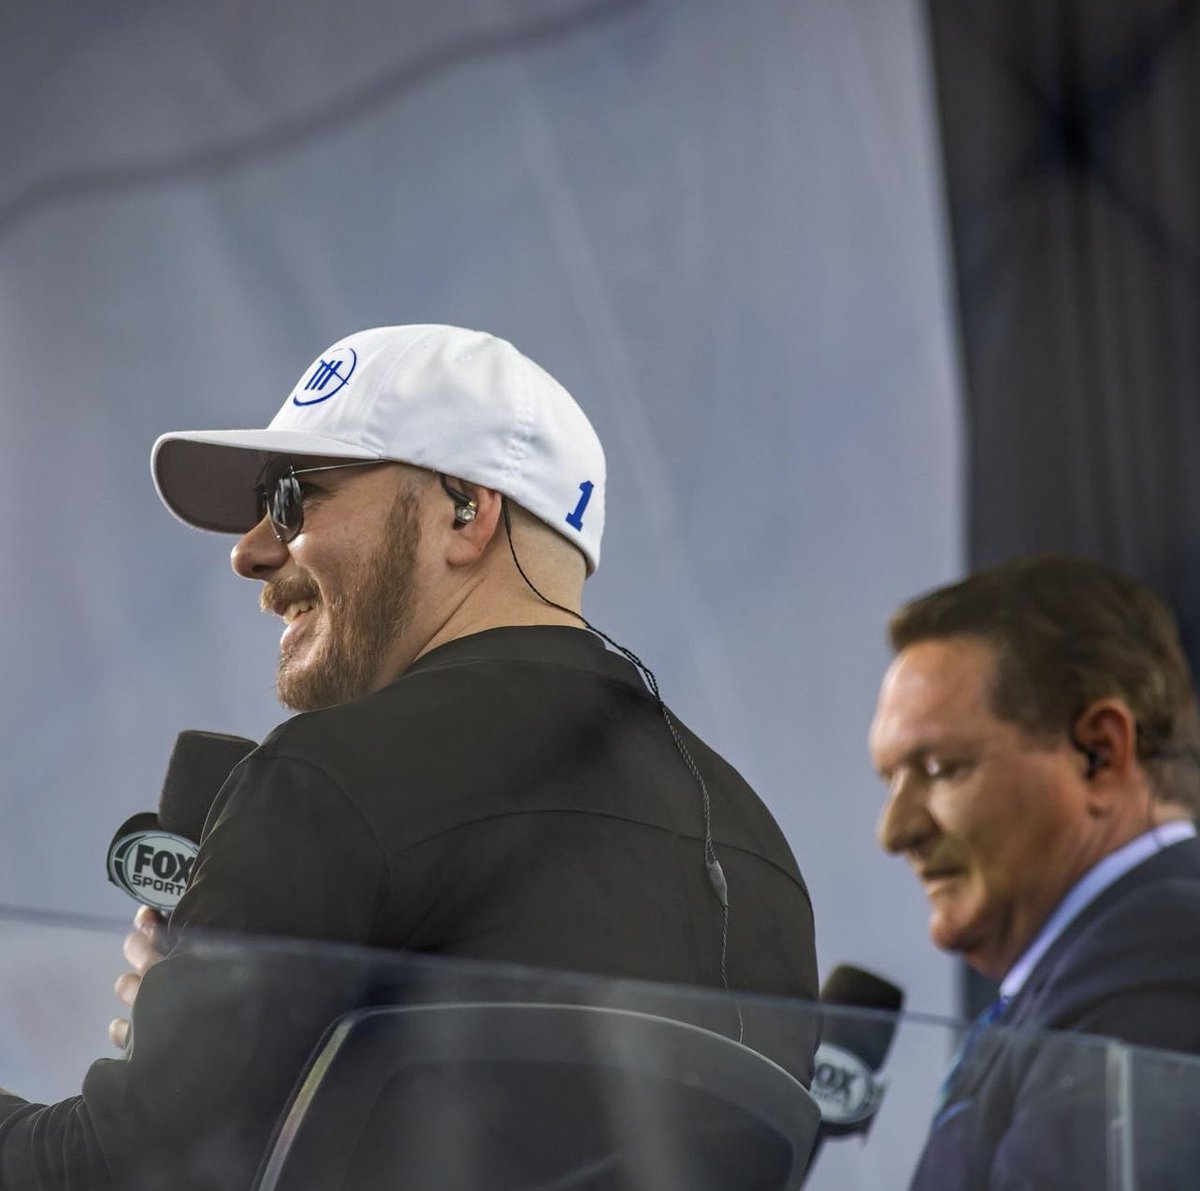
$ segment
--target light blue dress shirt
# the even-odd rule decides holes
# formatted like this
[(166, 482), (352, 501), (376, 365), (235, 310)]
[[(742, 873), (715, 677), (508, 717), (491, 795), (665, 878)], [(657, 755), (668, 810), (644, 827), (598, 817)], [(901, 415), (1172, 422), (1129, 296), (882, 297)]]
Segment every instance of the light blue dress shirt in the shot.
[(1072, 921), (1106, 889), (1126, 873), (1160, 850), (1197, 834), (1194, 824), (1189, 821), (1172, 821), (1148, 831), (1101, 860), (1076, 883), (1059, 904), (1025, 951), (1005, 976), (1000, 987), (1000, 1000), (1006, 1004), (1019, 992), (1038, 961)]

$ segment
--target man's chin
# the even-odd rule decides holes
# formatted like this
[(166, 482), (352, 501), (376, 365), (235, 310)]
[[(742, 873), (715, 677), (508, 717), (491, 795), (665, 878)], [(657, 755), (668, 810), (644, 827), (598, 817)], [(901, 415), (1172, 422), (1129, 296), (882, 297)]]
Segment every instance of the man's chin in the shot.
[(321, 705), (313, 703), (307, 691), (293, 683), (277, 681), (276, 686), (276, 697), (280, 705), (289, 711), (298, 713), (319, 710)]
[(942, 951), (958, 955), (964, 962), (987, 978), (998, 980), (1004, 976), (1010, 965), (999, 955), (996, 936), (975, 922), (952, 922), (940, 921), (936, 912), (930, 920), (929, 931), (931, 941)]
[(310, 712), (355, 701), (368, 693), (372, 689), (368, 675), (346, 664), (339, 664), (337, 656), (329, 657), (322, 650), (318, 655), (302, 662), (294, 656), (281, 658), (276, 679), (276, 693), (280, 704), (295, 712)]
[(312, 665), (298, 665), (292, 660), (281, 660), (276, 679), (276, 694), (280, 704), (294, 712), (315, 711), (342, 701), (335, 693), (336, 684), (331, 681), (331, 676)]
[(980, 941), (970, 922), (965, 920), (965, 915), (949, 912), (950, 907), (934, 905), (929, 921), (929, 934), (932, 942), (943, 951), (966, 954)]

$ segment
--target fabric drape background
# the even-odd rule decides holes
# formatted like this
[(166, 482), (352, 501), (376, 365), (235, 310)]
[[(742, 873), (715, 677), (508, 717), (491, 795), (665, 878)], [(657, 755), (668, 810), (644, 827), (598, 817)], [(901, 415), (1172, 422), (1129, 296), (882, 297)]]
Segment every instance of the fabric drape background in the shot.
[[(1194, 461), (1200, 438), (1200, 7), (1194, 0), (1063, 0), (1001, 4), (970, 0), (928, 0), (961, 344), (967, 561), (975, 567), (1033, 550), (1059, 549), (1103, 559), (1139, 577), (1168, 599), (1179, 617), (1194, 667), (1200, 650), (1200, 472)], [(969, 1013), (989, 1001), (991, 989), (969, 976)]]

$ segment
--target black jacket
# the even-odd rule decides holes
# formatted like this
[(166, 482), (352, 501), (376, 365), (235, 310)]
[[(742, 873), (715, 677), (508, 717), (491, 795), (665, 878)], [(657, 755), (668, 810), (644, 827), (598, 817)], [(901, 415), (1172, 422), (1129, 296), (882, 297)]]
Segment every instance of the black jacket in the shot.
[[(234, 770), (209, 815), (191, 883), (172, 920), (173, 951), (143, 981), (133, 1017), (133, 1043), (124, 1060), (100, 1060), (88, 1071), (82, 1097), (48, 1108), (0, 1100), (0, 1189), (247, 1186), (297, 1074), (327, 1024), (347, 1007), (395, 999), (474, 999), (505, 994), (474, 968), (398, 969), (394, 950), (719, 988), (723, 915), (704, 866), (702, 793), (632, 665), (581, 629), (528, 627), (494, 630), (454, 641), (419, 659), (399, 680), (361, 701), (292, 718)], [(681, 738), (704, 779), (711, 805), (712, 836), (729, 885), (728, 980), (731, 989), (813, 998), (817, 987), (811, 903), (793, 857), (769, 812), (731, 766), (680, 725)], [(808, 1082), (814, 1039), (804, 1027), (781, 1031), (752, 1011), (745, 1014), (746, 1039)], [(388, 948), (389, 953), (219, 943), (207, 931)], [(684, 1005), (679, 1013), (736, 1036), (737, 1021), (727, 1000), (702, 1011)], [(623, 1001), (665, 1012), (664, 1002), (627, 989)]]

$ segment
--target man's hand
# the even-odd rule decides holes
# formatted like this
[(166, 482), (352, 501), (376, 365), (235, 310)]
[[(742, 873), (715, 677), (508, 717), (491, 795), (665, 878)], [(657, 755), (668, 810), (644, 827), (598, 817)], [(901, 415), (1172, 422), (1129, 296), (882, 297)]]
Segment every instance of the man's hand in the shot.
[[(114, 986), (118, 1000), (127, 1008), (132, 1006), (137, 996), (143, 975), (162, 958), (165, 941), (165, 920), (158, 912), (143, 905), (135, 914), (133, 928), (124, 940), (123, 955), (132, 970), (124, 973), (117, 979)], [(120, 1016), (111, 1022), (108, 1029), (110, 1040), (120, 1050), (127, 1046), (129, 1034), (129, 1019)]]

